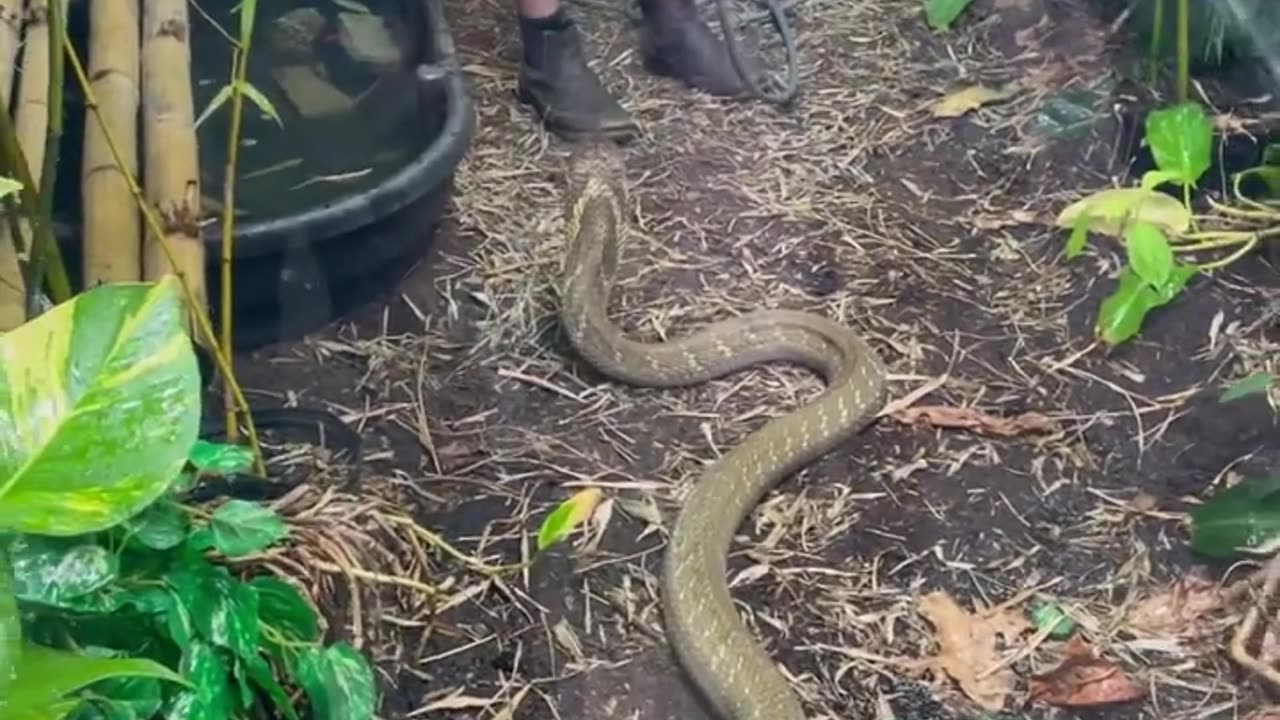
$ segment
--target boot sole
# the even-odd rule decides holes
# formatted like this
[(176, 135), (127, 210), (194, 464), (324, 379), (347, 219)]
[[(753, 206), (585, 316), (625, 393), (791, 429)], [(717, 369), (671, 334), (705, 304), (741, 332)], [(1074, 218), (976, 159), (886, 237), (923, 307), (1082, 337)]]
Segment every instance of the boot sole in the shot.
[(577, 141), (602, 137), (617, 142), (621, 142), (634, 138), (639, 132), (639, 128), (633, 123), (603, 127), (596, 129), (583, 129), (570, 126), (558, 122), (553, 118), (549, 118), (546, 111), (526, 88), (518, 85), (516, 93), (517, 100), (532, 112), (542, 125), (549, 131), (568, 141)]

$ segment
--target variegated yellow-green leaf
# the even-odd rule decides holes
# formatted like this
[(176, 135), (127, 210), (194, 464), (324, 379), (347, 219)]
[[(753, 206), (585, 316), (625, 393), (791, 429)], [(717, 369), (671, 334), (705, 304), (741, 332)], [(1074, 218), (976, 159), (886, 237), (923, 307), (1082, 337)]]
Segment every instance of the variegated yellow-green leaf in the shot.
[(1133, 187), (1102, 190), (1081, 199), (1064, 209), (1057, 218), (1056, 225), (1061, 228), (1074, 228), (1082, 216), (1087, 217), (1087, 230), (1121, 238), (1130, 224), (1134, 222), (1146, 222), (1159, 228), (1169, 235), (1178, 235), (1187, 231), (1191, 223), (1191, 213), (1182, 203), (1166, 194), (1148, 188)]
[(0, 531), (64, 537), (108, 529), (140, 511), (161, 495), (177, 477), (198, 434), (200, 410), (199, 376), (195, 353), (183, 327), (185, 307), (173, 276), (156, 283), (122, 283), (96, 287), (0, 336)]
[(13, 591), (10, 566), (4, 549), (0, 547), (0, 698), (7, 697), (9, 688), (16, 675), (17, 663), (21, 651), (22, 635), (16, 597)]
[(537, 539), (537, 550), (541, 551), (565, 538), (578, 526), (589, 518), (602, 498), (602, 492), (597, 488), (588, 488), (577, 493), (562, 503), (546, 517), (539, 531)]

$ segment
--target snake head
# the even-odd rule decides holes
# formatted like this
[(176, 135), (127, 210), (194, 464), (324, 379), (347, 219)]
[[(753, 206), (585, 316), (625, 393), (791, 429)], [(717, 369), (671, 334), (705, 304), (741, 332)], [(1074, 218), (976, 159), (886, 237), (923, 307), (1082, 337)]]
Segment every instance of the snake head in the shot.
[(625, 204), (626, 197), (625, 186), (625, 159), (623, 150), (612, 141), (602, 138), (584, 140), (576, 144), (569, 158), (567, 173), (568, 197), (575, 198), (582, 194), (591, 180), (604, 183), (615, 195), (619, 205)]

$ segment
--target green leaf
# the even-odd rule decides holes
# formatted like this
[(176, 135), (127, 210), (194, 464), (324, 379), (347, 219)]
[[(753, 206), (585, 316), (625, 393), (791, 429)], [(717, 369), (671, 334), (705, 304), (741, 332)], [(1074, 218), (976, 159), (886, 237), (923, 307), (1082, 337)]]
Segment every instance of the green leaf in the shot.
[(366, 659), (349, 645), (339, 643), (324, 649), (314, 648), (303, 650), (294, 665), (295, 677), (309, 699), (315, 720), (369, 720), (376, 710), (374, 675)]
[(1204, 504), (1191, 511), (1191, 549), (1207, 556), (1222, 558), (1229, 557), (1241, 549), (1254, 548), (1267, 544), (1280, 535), (1280, 476), (1243, 481), (1217, 494)]
[(1061, 211), (1055, 223), (1059, 228), (1077, 228), (1082, 218), (1088, 222), (1088, 230), (1114, 237), (1122, 237), (1132, 222), (1145, 222), (1156, 226), (1167, 234), (1178, 235), (1187, 231), (1191, 224), (1191, 212), (1179, 201), (1164, 193), (1142, 188), (1112, 188), (1096, 192), (1077, 201)]
[(115, 678), (96, 683), (88, 688), (84, 695), (93, 698), (94, 702), (85, 704), (67, 720), (134, 720), (153, 717), (161, 708), (163, 704), (162, 686), (157, 679), (146, 677), (139, 678)]
[(1090, 221), (1089, 215), (1085, 213), (1081, 213), (1075, 218), (1072, 228), (1072, 232), (1067, 243), (1065, 250), (1065, 256), (1067, 260), (1073, 259), (1082, 253), (1087, 243)]
[(36, 536), (16, 536), (10, 540), (7, 548), (12, 568), (15, 593), (20, 600), (56, 607), (77, 608), (75, 601), (105, 587), (119, 575), (119, 563), (117, 557), (103, 546), (74, 539), (49, 538)]
[(232, 85), (228, 84), (221, 87), (206, 107), (195, 120), (194, 127), (198, 129), (202, 123), (231, 98), (232, 90)]
[(1140, 187), (1145, 190), (1154, 190), (1161, 185), (1167, 183), (1178, 183), (1182, 175), (1171, 171), (1155, 170), (1145, 172), (1140, 181)]
[(955, 20), (968, 8), (973, 0), (924, 0), (924, 9), (928, 23), (936, 31), (947, 31)]
[(259, 108), (259, 110), (269, 118), (275, 121), (280, 128), (284, 126), (276, 109), (267, 96), (250, 83), (246, 82), (239, 85), (244, 97), (248, 99)]
[(43, 711), (75, 691), (108, 679), (130, 677), (149, 677), (190, 687), (186, 680), (156, 662), (147, 659), (97, 657), (26, 643), (16, 665), (17, 674), (6, 698), (0, 704), (0, 717), (21, 717), (25, 713)]
[(1197, 271), (1194, 266), (1176, 265), (1163, 285), (1154, 287), (1140, 278), (1132, 268), (1126, 266), (1121, 274), (1116, 289), (1101, 304), (1094, 331), (1102, 342), (1113, 347), (1126, 341), (1138, 333), (1146, 316), (1150, 311), (1171, 301), (1183, 289), (1188, 279)]
[(127, 521), (126, 525), (132, 533), (132, 538), (146, 547), (156, 550), (168, 550), (178, 546), (186, 539), (190, 531), (189, 518), (179, 505), (168, 499), (161, 499), (146, 508), (143, 512)]
[(185, 310), (176, 279), (172, 275), (157, 283), (124, 283), (100, 286), (81, 294), (9, 332), (0, 335), (0, 531), (60, 536), (80, 535), (109, 528), (138, 513), (165, 492), (180, 471), (197, 436), (200, 417), (199, 373), (193, 347), (183, 328)]
[(182, 568), (170, 574), (167, 579), (190, 614), (195, 629), (202, 638), (243, 658), (255, 656), (258, 651), (260, 635), (258, 620), (259, 605), (257, 591), (252, 587), (236, 579), (223, 567), (209, 565), (201, 568)]
[(23, 188), (23, 184), (12, 178), (0, 176), (0, 199), (7, 197), (16, 193)]
[(1163, 233), (1156, 226), (1143, 222), (1136, 222), (1130, 226), (1126, 236), (1126, 247), (1129, 264), (1140, 278), (1150, 285), (1157, 288), (1166, 284), (1173, 270), (1175, 262), (1172, 247)]
[(196, 441), (188, 455), (189, 462), (203, 473), (222, 475), (248, 472), (253, 466), (254, 456), (249, 448), (237, 445), (210, 442), (202, 439)]
[(255, 503), (237, 499), (233, 499), (222, 505), (212, 516), (209, 524), (215, 549), (228, 558), (240, 557), (261, 551), (287, 536), (288, 530), (284, 522), (273, 510)]
[(12, 577), (7, 555), (4, 548), (0, 546), (0, 698), (6, 697), (9, 688), (15, 676), (17, 662), (22, 646), (22, 629), (19, 616), (16, 597), (13, 591)]
[(259, 600), (258, 610), (260, 623), (265, 626), (269, 626), (292, 642), (317, 642), (321, 635), (316, 613), (312, 606), (296, 588), (286, 582), (270, 576), (260, 576), (252, 579), (249, 584), (257, 592)]
[(603, 493), (597, 488), (588, 488), (576, 493), (553, 510), (543, 521), (537, 537), (537, 550), (541, 551), (559, 542), (568, 536), (576, 527), (589, 518), (601, 499)]
[(1170, 174), (1172, 181), (1189, 186), (1194, 185), (1211, 164), (1213, 129), (1212, 122), (1198, 103), (1189, 102), (1151, 112), (1145, 121), (1145, 141), (1150, 147), (1157, 166), (1160, 170)]
[(1064, 639), (1070, 636), (1075, 630), (1075, 624), (1060, 607), (1054, 604), (1046, 603), (1037, 606), (1032, 612), (1032, 621), (1037, 630), (1042, 631), (1046, 628), (1053, 627), (1048, 636), (1056, 639)]
[(1256, 372), (1230, 385), (1220, 397), (1220, 403), (1229, 403), (1247, 396), (1266, 392), (1274, 380), (1271, 374), (1264, 372)]
[(245, 673), (267, 696), (279, 712), (288, 720), (298, 720), (298, 716), (290, 701), (288, 694), (275, 678), (267, 661), (260, 656), (240, 660)]
[(192, 688), (175, 696), (168, 705), (165, 715), (166, 720), (226, 720), (234, 715), (232, 693), (228, 680), (228, 669), (214, 647), (197, 641), (185, 652), (181, 665), (182, 674), (191, 681)]

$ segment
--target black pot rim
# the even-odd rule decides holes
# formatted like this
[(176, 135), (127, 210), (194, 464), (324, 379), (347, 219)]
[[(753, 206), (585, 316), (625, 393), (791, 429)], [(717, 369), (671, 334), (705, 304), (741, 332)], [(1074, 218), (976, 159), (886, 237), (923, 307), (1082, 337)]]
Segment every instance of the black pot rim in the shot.
[[(355, 231), (414, 203), (448, 180), (466, 153), (475, 127), (474, 108), (456, 52), (441, 0), (406, 0), (418, 5), (422, 32), (432, 34), (433, 57), (427, 58), (415, 69), (422, 92), (439, 87), (443, 89), (447, 115), (442, 130), (425, 151), (377, 185), (363, 192), (345, 196), (336, 201), (277, 218), (238, 224), (234, 233), (236, 260), (278, 253), (298, 243), (314, 243)], [(204, 225), (201, 236), (208, 252), (212, 253), (221, 251), (221, 221)]]

